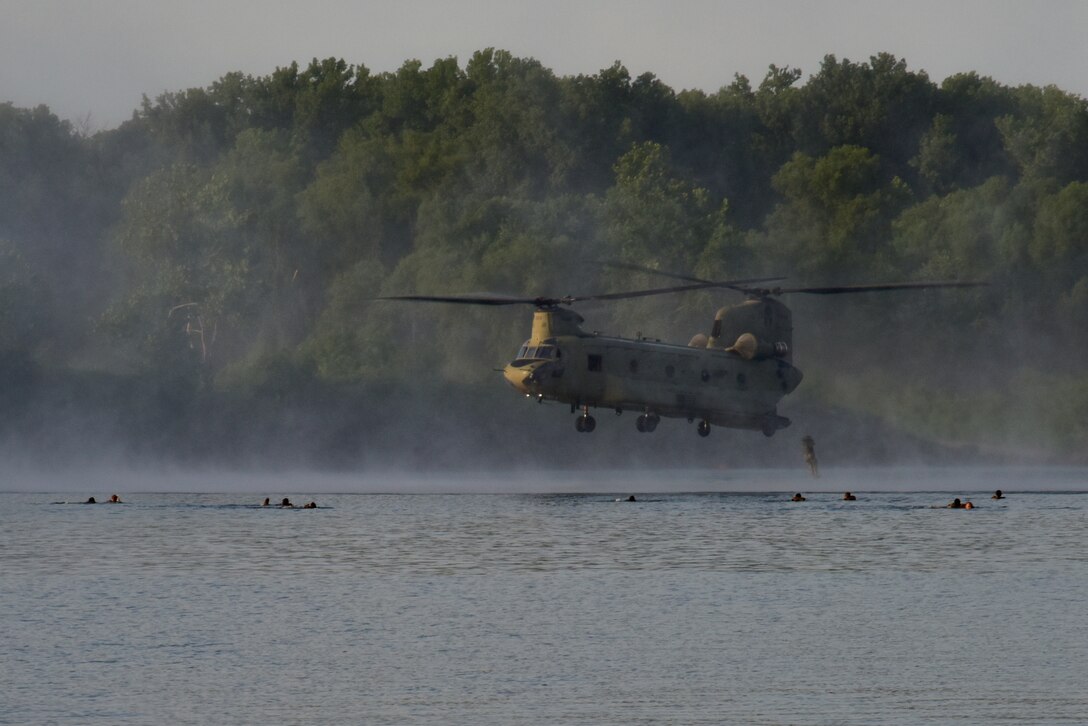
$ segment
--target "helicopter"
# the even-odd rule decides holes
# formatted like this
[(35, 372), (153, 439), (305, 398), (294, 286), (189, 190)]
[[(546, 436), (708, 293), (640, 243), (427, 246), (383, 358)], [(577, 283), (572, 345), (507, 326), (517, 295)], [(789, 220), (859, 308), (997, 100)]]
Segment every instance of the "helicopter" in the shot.
[[(637, 431), (651, 434), (663, 417), (698, 420), (696, 430), (700, 437), (708, 437), (713, 426), (759, 431), (769, 437), (792, 423), (777, 412), (778, 403), (800, 385), (804, 375), (793, 363), (791, 310), (777, 298), (787, 294), (827, 295), (936, 288), (979, 287), (989, 283), (950, 281), (790, 288), (757, 286), (782, 281), (782, 277), (715, 281), (623, 263), (609, 261), (609, 266), (674, 278), (686, 284), (606, 294), (558, 297), (522, 297), (490, 293), (451, 295), (406, 295), (375, 298), (385, 300), (494, 306), (529, 305), (534, 307), (531, 334), (502, 372), (507, 383), (529, 399), (570, 404), (577, 432), (590, 433), (597, 427), (592, 408), (639, 412), (635, 422)], [(698, 333), (684, 346), (638, 335), (632, 339), (583, 330), (584, 318), (569, 307), (581, 302), (608, 301), (709, 289), (728, 289), (745, 295), (745, 301), (718, 309), (709, 335)]]

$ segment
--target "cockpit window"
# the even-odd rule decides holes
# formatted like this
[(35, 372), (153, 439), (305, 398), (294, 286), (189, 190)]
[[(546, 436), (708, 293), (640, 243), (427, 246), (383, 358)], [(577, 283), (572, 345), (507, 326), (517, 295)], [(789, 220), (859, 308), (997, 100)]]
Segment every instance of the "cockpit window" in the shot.
[(518, 350), (517, 359), (551, 359), (561, 357), (557, 347), (552, 345), (532, 346), (526, 343)]

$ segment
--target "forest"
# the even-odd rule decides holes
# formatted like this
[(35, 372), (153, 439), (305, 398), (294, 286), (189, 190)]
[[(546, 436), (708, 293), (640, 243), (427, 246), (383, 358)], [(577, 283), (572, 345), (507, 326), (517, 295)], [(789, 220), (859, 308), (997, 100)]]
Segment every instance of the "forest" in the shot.
[[(813, 72), (772, 65), (758, 82), (737, 74), (716, 92), (674, 90), (649, 73), (635, 77), (619, 62), (592, 75), (558, 76), (535, 60), (488, 48), (467, 59), (412, 60), (385, 74), (336, 58), (287, 65), (262, 78), (230, 72), (211, 85), (148, 98), (117, 128), (93, 132), (42, 107), (0, 106), (0, 436), (4, 456), (35, 460), (167, 460), (183, 465), (387, 467), (650, 464), (664, 467), (796, 464), (799, 436), (812, 431), (829, 461), (846, 464), (898, 462), (1087, 463), (1088, 456), (1088, 108), (1084, 99), (1055, 87), (1007, 86), (968, 70), (937, 83), (888, 53), (857, 62), (826, 55)], [(796, 426), (770, 441), (750, 432), (720, 432), (704, 442), (682, 423), (647, 440), (626, 419), (588, 437), (577, 435), (565, 407), (529, 407), (495, 373), (528, 337), (531, 309), (471, 309), (374, 301), (375, 296), (490, 291), (523, 295), (589, 294), (661, 286), (664, 279), (600, 265), (605, 259), (714, 279), (781, 276), (794, 285), (978, 279), (988, 287), (816, 298), (794, 294), (795, 359), (807, 379), (779, 408)], [(716, 290), (580, 307), (589, 328), (632, 337), (637, 332), (681, 344), (709, 327), (716, 309), (742, 299)]]

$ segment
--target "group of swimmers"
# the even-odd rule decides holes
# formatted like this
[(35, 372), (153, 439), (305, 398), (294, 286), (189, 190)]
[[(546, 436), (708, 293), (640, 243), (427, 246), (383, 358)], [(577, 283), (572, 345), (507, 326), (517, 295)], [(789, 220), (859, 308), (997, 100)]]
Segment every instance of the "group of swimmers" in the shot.
[[(283, 508), (298, 508), (286, 497), (284, 497), (278, 507)], [(316, 502), (313, 501), (301, 506), (302, 509), (318, 509)], [(261, 507), (267, 507), (272, 506), (270, 502), (270, 498), (265, 498), (262, 503)]]
[[(947, 505), (947, 508), (960, 509), (972, 509), (976, 507), (970, 500), (962, 501), (956, 497), (952, 502)], [(803, 502), (808, 500), (798, 491), (791, 499), (792, 502)], [(842, 500), (847, 501), (856, 501), (857, 497), (848, 491), (843, 494)], [(1002, 490), (996, 490), (990, 499), (996, 500), (1005, 499)]]
[[(803, 502), (808, 500), (798, 491), (791, 499), (792, 502)], [(857, 497), (848, 491), (843, 494), (842, 500), (847, 501), (855, 501)]]
[[(974, 505), (970, 500), (962, 501), (957, 497), (946, 507), (956, 509), (973, 509)], [(285, 496), (277, 507), (284, 508), (298, 508)], [(803, 502), (808, 501), (799, 491), (791, 498), (791, 502)], [(842, 497), (842, 501), (856, 501), (857, 497), (847, 490)], [(994, 492), (990, 499), (997, 500), (1004, 499), (1003, 491), (999, 489)], [(123, 503), (117, 494), (113, 494), (106, 503)], [(318, 509), (316, 502), (312, 501), (299, 508), (305, 509)], [(269, 498), (265, 497), (261, 506), (266, 507), (272, 506)], [(91, 504), (98, 503), (93, 495), (84, 503)], [(637, 502), (636, 496), (632, 495), (623, 501)]]
[[(285, 497), (278, 506), (281, 508), (291, 508), (314, 509), (318, 508), (317, 502), (312, 501), (300, 507), (296, 507), (289, 499)], [(118, 495), (114, 494), (104, 503), (123, 503)], [(94, 504), (98, 503), (95, 497), (91, 496), (86, 500), (85, 504)], [(269, 498), (264, 498), (262, 505), (264, 507), (271, 506)]]
[[(976, 507), (969, 499), (961, 502), (960, 498), (955, 498), (952, 502), (947, 505), (947, 508), (958, 509), (972, 509)], [(1005, 499), (1002, 490), (996, 490), (990, 499), (996, 500)]]

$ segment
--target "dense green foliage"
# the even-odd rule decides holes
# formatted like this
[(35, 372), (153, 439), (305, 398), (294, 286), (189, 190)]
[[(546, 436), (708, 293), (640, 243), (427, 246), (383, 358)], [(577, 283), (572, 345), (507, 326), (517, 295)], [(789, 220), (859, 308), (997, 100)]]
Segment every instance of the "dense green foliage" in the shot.
[[(212, 85), (147, 99), (122, 127), (86, 136), (44, 109), (0, 108), (0, 367), (7, 389), (0, 402), (25, 400), (51, 376), (94, 371), (155, 403), (146, 425), (207, 418), (228, 396), (234, 411), (331, 391), (482, 386), (528, 333), (528, 310), (485, 311), (371, 302), (379, 294), (497, 291), (532, 295), (601, 292), (659, 284), (659, 280), (599, 267), (592, 260), (621, 259), (668, 270), (718, 277), (789, 276), (791, 285), (929, 279), (984, 279), (994, 284), (986, 290), (787, 300), (796, 313), (798, 362), (809, 378), (800, 395), (891, 420), (924, 437), (1077, 457), (1088, 430), (1088, 110), (1085, 100), (1052, 87), (1007, 87), (970, 72), (937, 83), (886, 53), (861, 64), (828, 56), (806, 81), (797, 69), (772, 67), (757, 87), (741, 76), (717, 92), (673, 91), (649, 73), (633, 79), (619, 63), (592, 76), (559, 77), (533, 60), (486, 49), (462, 66), (453, 58), (378, 75), (335, 58), (282, 68), (265, 78), (230, 73)], [(682, 342), (708, 327), (716, 307), (733, 301), (721, 293), (700, 293), (586, 309), (591, 327), (632, 335), (637, 330)]]

